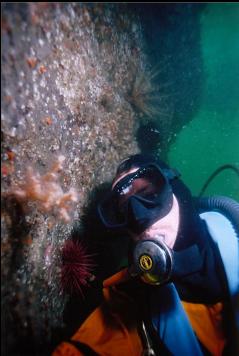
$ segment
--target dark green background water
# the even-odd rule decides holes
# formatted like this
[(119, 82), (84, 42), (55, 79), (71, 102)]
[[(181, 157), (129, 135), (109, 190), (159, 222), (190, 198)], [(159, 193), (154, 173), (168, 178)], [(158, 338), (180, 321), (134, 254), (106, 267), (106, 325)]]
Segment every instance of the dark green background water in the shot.
[[(200, 15), (200, 33), (201, 39), (200, 43), (203, 63), (204, 75), (202, 86), (202, 96), (199, 109), (190, 123), (186, 125), (178, 135), (169, 152), (169, 163), (180, 170), (183, 179), (188, 185), (194, 195), (198, 194), (208, 177), (220, 166), (226, 164), (239, 164), (239, 4), (227, 3), (215, 4), (211, 3), (206, 5)], [(225, 170), (218, 175), (209, 186), (204, 195), (216, 194), (229, 196), (239, 201), (239, 178), (232, 170)]]

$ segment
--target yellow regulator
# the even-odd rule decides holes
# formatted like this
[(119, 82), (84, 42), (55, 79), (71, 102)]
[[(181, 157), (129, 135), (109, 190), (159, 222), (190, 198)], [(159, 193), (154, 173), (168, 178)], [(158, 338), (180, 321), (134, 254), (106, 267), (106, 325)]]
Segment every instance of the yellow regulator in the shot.
[(141, 279), (145, 282), (151, 284), (159, 285), (165, 283), (170, 279), (172, 271), (173, 261), (172, 252), (170, 248), (163, 242), (159, 239), (155, 238), (141, 241), (137, 243), (134, 249), (133, 254), (133, 265), (131, 269), (132, 274), (136, 275), (140, 275)]

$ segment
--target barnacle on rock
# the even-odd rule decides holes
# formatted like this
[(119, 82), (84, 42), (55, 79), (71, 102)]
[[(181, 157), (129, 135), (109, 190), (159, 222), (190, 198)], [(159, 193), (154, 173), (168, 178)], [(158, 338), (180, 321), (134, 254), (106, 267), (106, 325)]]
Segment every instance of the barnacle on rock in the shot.
[(18, 183), (18, 185), (14, 186), (10, 189), (9, 194), (13, 196), (22, 203), (34, 202), (40, 212), (47, 213), (51, 212), (56, 213), (58, 217), (66, 223), (70, 221), (70, 217), (71, 205), (78, 202), (78, 194), (74, 188), (70, 188), (69, 191), (64, 193), (59, 182), (59, 174), (62, 169), (62, 165), (65, 159), (65, 156), (59, 156), (54, 163), (50, 171), (43, 175), (36, 171), (34, 171), (32, 167), (27, 167), (25, 180)]

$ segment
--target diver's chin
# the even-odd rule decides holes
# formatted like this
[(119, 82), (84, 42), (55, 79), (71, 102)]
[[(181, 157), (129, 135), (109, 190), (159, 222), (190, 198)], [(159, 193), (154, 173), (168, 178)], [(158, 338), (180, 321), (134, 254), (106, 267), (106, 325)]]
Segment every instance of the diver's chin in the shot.
[(154, 240), (159, 242), (166, 243), (166, 236), (162, 234), (157, 234), (153, 235), (148, 235), (148, 239)]
[(153, 240), (164, 243), (166, 242), (166, 236), (163, 234), (155, 234), (149, 233), (146, 231), (138, 235), (134, 235), (133, 237), (134, 241), (139, 242), (137, 241)]

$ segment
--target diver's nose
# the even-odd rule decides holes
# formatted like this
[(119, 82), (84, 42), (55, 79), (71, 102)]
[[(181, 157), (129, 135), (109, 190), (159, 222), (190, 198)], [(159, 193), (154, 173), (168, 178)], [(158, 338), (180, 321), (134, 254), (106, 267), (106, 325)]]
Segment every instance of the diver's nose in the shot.
[(148, 226), (148, 211), (141, 203), (136, 197), (131, 197), (129, 201), (128, 212), (128, 218), (129, 228), (138, 233), (143, 232)]

